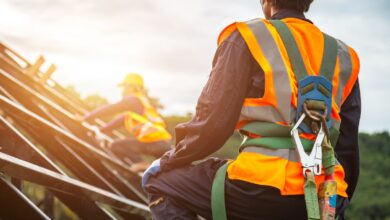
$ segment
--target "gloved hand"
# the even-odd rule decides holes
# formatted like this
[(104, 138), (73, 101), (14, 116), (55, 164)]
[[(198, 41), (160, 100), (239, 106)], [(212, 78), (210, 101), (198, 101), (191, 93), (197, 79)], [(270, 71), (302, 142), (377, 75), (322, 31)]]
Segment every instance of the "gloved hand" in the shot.
[(91, 131), (87, 134), (90, 136), (94, 137), (97, 142), (101, 147), (105, 147), (107, 144), (107, 140), (105, 135), (100, 131), (99, 127), (92, 125), (87, 125), (86, 127)]
[(145, 189), (145, 186), (147, 182), (150, 177), (150, 176), (154, 176), (161, 172), (160, 163), (160, 159), (156, 159), (158, 160), (153, 161), (153, 163), (147, 168), (142, 177), (142, 188)]

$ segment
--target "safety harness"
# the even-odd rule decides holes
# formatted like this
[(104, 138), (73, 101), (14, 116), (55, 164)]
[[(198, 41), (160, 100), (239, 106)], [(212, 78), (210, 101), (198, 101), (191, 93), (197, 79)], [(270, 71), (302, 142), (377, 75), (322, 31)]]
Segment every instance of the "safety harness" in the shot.
[[(249, 133), (261, 136), (261, 138), (252, 138), (245, 134), (239, 151), (248, 146), (255, 146), (273, 149), (292, 149), (296, 148), (299, 155), (302, 166), (303, 175), (305, 179), (304, 188), (304, 194), (308, 217), (309, 220), (328, 220), (335, 219), (335, 211), (337, 196), (337, 184), (333, 177), (334, 173), (334, 167), (336, 162), (333, 147), (338, 137), (338, 130), (331, 128), (330, 118), (332, 102), (332, 83), (337, 57), (337, 41), (324, 33), (324, 49), (320, 72), (318, 76), (309, 75), (306, 69), (297, 44), (291, 32), (284, 22), (277, 20), (271, 20), (271, 22), (278, 32), (284, 44), (286, 49), (298, 82), (298, 102), (297, 107), (296, 122), (293, 127), (265, 122), (252, 122), (244, 126), (240, 129), (240, 133), (247, 134)], [(224, 164), (217, 172), (214, 179), (212, 187), (212, 196), (211, 201), (213, 220), (225, 220), (227, 217), (225, 206), (225, 193), (224, 186), (228, 164)], [(318, 195), (314, 176), (321, 175), (323, 166), (325, 169), (325, 181), (320, 184)], [(316, 141), (311, 141), (305, 139), (301, 140), (299, 134), (302, 133), (316, 134)]]

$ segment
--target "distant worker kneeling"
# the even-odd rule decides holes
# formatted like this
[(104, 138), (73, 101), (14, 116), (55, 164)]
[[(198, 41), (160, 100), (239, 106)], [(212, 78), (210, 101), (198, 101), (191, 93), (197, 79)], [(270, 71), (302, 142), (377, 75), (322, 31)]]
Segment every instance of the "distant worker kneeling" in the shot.
[(143, 160), (141, 155), (150, 155), (157, 158), (161, 157), (164, 153), (170, 149), (171, 141), (171, 136), (165, 128), (165, 124), (163, 120), (152, 105), (146, 94), (143, 79), (139, 74), (132, 73), (127, 75), (123, 81), (119, 85), (123, 90), (123, 99), (117, 103), (105, 105), (87, 114), (83, 120), (90, 121), (99, 117), (103, 117), (125, 112), (125, 113), (114, 119), (101, 128), (100, 131), (106, 133), (124, 125), (128, 131), (133, 136), (128, 138), (115, 140), (110, 146), (113, 153), (124, 161), (127, 157), (133, 163), (131, 167), (132, 171), (137, 172), (143, 171), (148, 167), (149, 163)]

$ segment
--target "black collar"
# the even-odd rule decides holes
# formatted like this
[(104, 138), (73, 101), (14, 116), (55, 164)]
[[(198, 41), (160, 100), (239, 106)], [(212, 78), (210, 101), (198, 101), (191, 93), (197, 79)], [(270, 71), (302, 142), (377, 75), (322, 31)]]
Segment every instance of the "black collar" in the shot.
[(280, 20), (286, 18), (295, 18), (303, 20), (308, 22), (313, 23), (313, 22), (306, 18), (304, 14), (300, 12), (294, 10), (286, 9), (281, 9), (271, 17), (271, 20)]

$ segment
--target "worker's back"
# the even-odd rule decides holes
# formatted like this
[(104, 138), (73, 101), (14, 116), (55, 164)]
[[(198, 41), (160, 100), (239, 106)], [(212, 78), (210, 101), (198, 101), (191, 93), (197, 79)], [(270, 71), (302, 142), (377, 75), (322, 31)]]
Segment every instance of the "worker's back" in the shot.
[[(290, 58), (295, 54), (289, 54), (277, 30), (271, 22), (266, 20), (257, 19), (247, 22), (234, 24), (245, 40), (252, 54), (264, 72), (265, 78), (265, 89), (264, 96), (260, 98), (247, 98), (244, 103), (240, 120), (237, 126), (242, 133), (248, 137), (249, 141), (241, 147), (242, 151), (238, 157), (228, 168), (228, 179), (240, 180), (261, 185), (272, 186), (278, 188), (282, 195), (298, 195), (303, 194), (304, 179), (300, 162), (296, 149), (289, 146), (282, 146), (285, 142), (272, 141), (280, 134), (273, 134), (272, 130), (277, 126), (285, 127), (287, 131), (296, 121), (298, 91), (298, 77)], [(333, 101), (331, 117), (332, 128), (336, 134), (341, 123), (339, 114), (341, 105), (351, 90), (356, 81), (359, 65), (356, 54), (341, 41), (337, 41), (338, 57), (336, 61), (332, 78), (333, 86)], [(313, 24), (305, 20), (293, 18), (282, 19), (290, 30), (295, 40), (307, 71), (308, 75), (319, 75), (323, 63), (324, 45), (324, 34)], [(335, 176), (338, 183), (338, 194), (347, 198), (346, 190), (347, 186), (344, 180), (344, 169), (339, 165), (335, 165)], [(248, 130), (247, 127), (259, 122), (274, 126), (264, 133)], [(315, 134), (303, 133), (301, 137), (312, 142), (315, 138)], [(324, 181), (324, 175), (317, 176), (317, 185)], [(289, 133), (284, 137), (288, 144), (291, 138)]]

